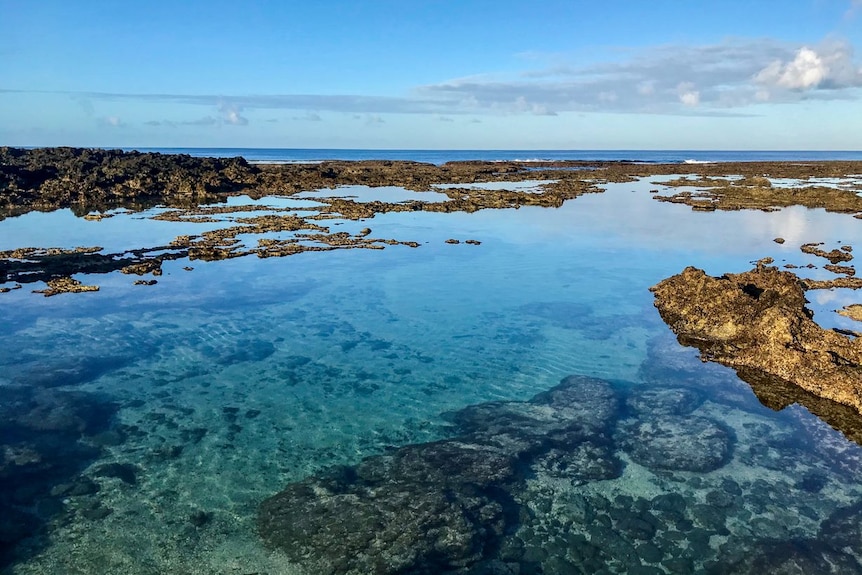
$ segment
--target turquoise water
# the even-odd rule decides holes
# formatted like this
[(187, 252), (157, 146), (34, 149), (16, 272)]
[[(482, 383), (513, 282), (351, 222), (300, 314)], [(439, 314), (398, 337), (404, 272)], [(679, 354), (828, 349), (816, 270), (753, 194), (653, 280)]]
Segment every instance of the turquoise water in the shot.
[[(0, 386), (4, 423), (3, 512), (30, 515), (29, 532), (5, 558), (8, 573), (304, 573), (325, 568), (263, 544), (257, 522), (259, 504), (289, 484), (324, 476), (333, 465), (355, 466), (372, 456), (462, 434), (453, 413), (486, 402), (525, 402), (572, 374), (606, 380), (619, 401), (588, 464), (553, 474), (536, 462), (513, 490), (518, 514), (481, 564), (483, 569), (520, 569), (521, 573), (762, 571), (788, 557), (804, 565), (830, 565), (862, 571), (862, 534), (845, 528), (840, 539), (833, 533), (843, 516), (858, 517), (862, 498), (862, 449), (798, 405), (772, 412), (729, 369), (700, 363), (694, 350), (680, 347), (654, 309), (648, 287), (692, 264), (715, 275), (749, 269), (752, 261), (769, 255), (780, 263), (821, 263), (797, 250), (803, 242), (852, 243), (861, 235), (853, 217), (793, 208), (775, 212), (699, 213), (650, 199), (657, 184), (646, 181), (571, 200), (559, 209), (486, 210), (471, 214), (390, 213), (362, 222), (332, 222), (352, 231), (369, 226), (374, 236), (419, 242), (420, 246), (303, 254), (285, 258), (166, 262), (155, 286), (133, 286), (134, 277), (116, 273), (79, 279), (102, 286), (99, 292), (44, 298), (25, 288), (0, 295)], [(200, 231), (213, 224), (158, 222), (127, 213), (92, 223), (60, 211), (0, 221), (1, 249), (31, 245), (100, 245), (121, 250)], [(857, 294), (840, 291), (809, 294), (817, 321), (851, 328), (853, 321), (832, 314)], [(649, 451), (677, 456), (687, 462), (676, 466), (650, 460)], [(667, 426), (668, 443), (653, 444), (649, 425)], [(691, 441), (720, 428), (718, 444)], [(266, 197), (259, 204), (292, 208), (291, 201)]]

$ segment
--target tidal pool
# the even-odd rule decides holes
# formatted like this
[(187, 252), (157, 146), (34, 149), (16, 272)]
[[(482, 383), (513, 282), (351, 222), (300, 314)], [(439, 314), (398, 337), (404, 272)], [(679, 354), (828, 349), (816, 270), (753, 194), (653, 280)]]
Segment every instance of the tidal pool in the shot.
[[(801, 243), (824, 242), (827, 249), (859, 240), (858, 219), (799, 207), (773, 212), (701, 212), (653, 200), (648, 178), (570, 200), (561, 207), (452, 213), (413, 212), (380, 214), (361, 222), (328, 222), (348, 229), (370, 227), (376, 236), (420, 243), (418, 248), (399, 246), (211, 262), (166, 261), (156, 286), (140, 286), (121, 273), (80, 277), (102, 291), (44, 298), (25, 287), (0, 295), (0, 517), (3, 573), (25, 574), (280, 573), (363, 573), (374, 564), (380, 573), (764, 573), (800, 564), (809, 572), (862, 573), (862, 448), (799, 405), (770, 410), (730, 369), (700, 362), (694, 349), (680, 347), (653, 307), (648, 287), (692, 264), (713, 275), (742, 271), (767, 255), (778, 265), (816, 263), (810, 277), (828, 276), (818, 258), (799, 252)], [(96, 223), (74, 219), (68, 211), (0, 220), (1, 247), (115, 245), (120, 249), (179, 233), (198, 233), (211, 224), (160, 222), (123, 215)], [(445, 492), (465, 510), (474, 504), (488, 513), (476, 520), (428, 528), (397, 501), (404, 493), (433, 498)], [(502, 463), (477, 478), (437, 454), (494, 444)], [(825, 326), (853, 326), (832, 311), (854, 301), (854, 292), (810, 292), (815, 318)], [(260, 503), (282, 491), (301, 494), (304, 485), (319, 495), (283, 497), (278, 512), (259, 519)], [(286, 538), (292, 507), (310, 512), (308, 529)], [(325, 506), (334, 526), (350, 525), (337, 545), (321, 534)], [(367, 513), (339, 505), (338, 492), (362, 500), (374, 488)], [(464, 546), (433, 547), (443, 526)], [(564, 382), (565, 402), (542, 394)], [(381, 535), (395, 532), (405, 537), (381, 546)]]

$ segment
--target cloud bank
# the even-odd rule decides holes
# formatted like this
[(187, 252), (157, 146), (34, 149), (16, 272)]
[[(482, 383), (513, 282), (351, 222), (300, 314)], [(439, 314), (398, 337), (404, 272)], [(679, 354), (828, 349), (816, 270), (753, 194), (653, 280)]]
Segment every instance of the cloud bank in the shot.
[(305, 115), (300, 118), (319, 121), (321, 111), (357, 115), (377, 125), (383, 114), (428, 114), (438, 118), (465, 115), (523, 114), (550, 116), (566, 112), (600, 112), (699, 115), (745, 115), (756, 113), (756, 106), (820, 99), (862, 99), (862, 69), (849, 42), (834, 39), (815, 45), (792, 44), (773, 40), (732, 38), (713, 45), (670, 45), (638, 50), (619, 50), (616, 60), (599, 63), (583, 63), (561, 60), (560, 56), (533, 54), (522, 60), (532, 67), (504, 75), (483, 74), (414, 87), (404, 95), (392, 96), (293, 94), (233, 95), (192, 94), (140, 94), (88, 92), (60, 92), (78, 100), (178, 104), (207, 108), (203, 116), (183, 121), (150, 120), (148, 125), (247, 126), (257, 110), (288, 110)]

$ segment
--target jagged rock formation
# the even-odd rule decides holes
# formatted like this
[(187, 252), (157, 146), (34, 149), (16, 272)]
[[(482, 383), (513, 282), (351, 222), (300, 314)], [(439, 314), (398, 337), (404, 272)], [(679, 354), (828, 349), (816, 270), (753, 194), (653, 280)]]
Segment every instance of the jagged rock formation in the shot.
[(45, 211), (62, 207), (72, 207), (83, 214), (94, 209), (104, 209), (117, 206), (152, 205), (172, 196), (176, 205), (193, 205), (239, 189), (251, 181), (256, 170), (241, 158), (196, 158), (186, 155), (170, 155), (112, 150), (72, 148), (48, 148), (28, 150), (0, 146), (0, 211), (13, 215), (33, 210)]
[(699, 348), (703, 359), (718, 362), (737, 369), (743, 379), (748, 375), (766, 374), (794, 384), (815, 395), (850, 406), (862, 414), (862, 341), (822, 328), (812, 320), (812, 314), (806, 307), (805, 291), (802, 282), (792, 273), (763, 265), (744, 273), (712, 277), (693, 267), (686, 268), (682, 273), (662, 281), (651, 289), (655, 296), (655, 304), (664, 320), (677, 335), (680, 343)]

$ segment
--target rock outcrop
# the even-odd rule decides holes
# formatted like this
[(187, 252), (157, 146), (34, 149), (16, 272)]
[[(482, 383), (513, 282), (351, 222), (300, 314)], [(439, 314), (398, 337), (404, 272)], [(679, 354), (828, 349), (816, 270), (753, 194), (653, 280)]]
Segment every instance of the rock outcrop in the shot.
[(736, 369), (742, 378), (764, 374), (792, 383), (813, 394), (852, 407), (862, 414), (862, 341), (822, 328), (813, 321), (811, 311), (807, 308), (804, 287), (799, 278), (792, 273), (761, 265), (749, 272), (713, 277), (698, 269), (689, 266), (682, 273), (662, 281), (651, 289), (655, 296), (655, 305), (664, 320), (677, 335), (680, 343), (698, 348), (703, 360), (715, 361)]

